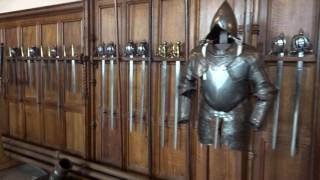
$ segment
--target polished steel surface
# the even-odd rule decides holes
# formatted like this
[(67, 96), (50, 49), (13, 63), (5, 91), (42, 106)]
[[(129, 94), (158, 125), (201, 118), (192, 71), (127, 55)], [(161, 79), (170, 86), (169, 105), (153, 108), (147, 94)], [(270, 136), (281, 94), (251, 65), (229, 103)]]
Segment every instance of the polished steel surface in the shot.
[(179, 109), (179, 91), (180, 73), (180, 69), (181, 63), (180, 61), (176, 61), (175, 70), (175, 96), (174, 113), (174, 142), (173, 146), (175, 150), (177, 148), (178, 136), (178, 127)]
[(277, 73), (276, 78), (275, 87), (277, 91), (275, 98), (273, 110), (273, 118), (272, 137), (272, 149), (275, 150), (276, 148), (277, 142), (277, 138), (279, 121), (280, 103), (281, 86), (283, 77), (283, 62), (282, 57), (279, 57), (279, 59), (277, 62)]
[[(209, 39), (193, 50), (188, 63), (184, 70), (180, 83), (181, 105), (181, 120), (184, 121), (188, 120), (191, 109), (190, 101), (184, 99), (191, 98), (196, 90), (196, 81), (200, 79), (201, 89), (200, 106), (198, 131), (200, 143), (208, 145), (222, 143), (226, 145), (231, 149), (246, 150), (248, 145), (249, 123), (254, 129), (259, 129), (263, 124), (268, 109), (272, 103), (274, 90), (267, 77), (257, 51), (252, 47), (238, 43), (236, 33), (236, 24), (235, 17), (230, 6), (225, 2), (220, 8), (215, 16), (211, 27), (213, 28), (207, 38), (215, 37), (215, 40)], [(257, 98), (253, 108), (249, 100), (252, 94)], [(214, 36), (210, 36), (216, 26), (225, 31), (215, 32)], [(225, 41), (225, 32), (227, 32), (228, 42), (220, 44)], [(213, 122), (216, 118), (220, 119), (220, 122)], [(241, 51), (238, 50), (241, 45)]]
[(299, 61), (298, 61), (296, 69), (296, 86), (294, 98), (293, 120), (292, 131), (291, 143), (290, 150), (290, 154), (293, 158), (295, 156), (296, 152), (296, 148), (298, 132), (299, 119), (300, 107), (300, 106), (301, 86), (303, 73), (303, 56), (300, 56), (301, 60)]
[(226, 1), (225, 0), (216, 13), (212, 21), (211, 26), (211, 30), (207, 37), (207, 39), (213, 40), (217, 38), (214, 36), (218, 36), (217, 31), (222, 30), (223, 30), (234, 36), (237, 36), (237, 23), (235, 15), (232, 8), (228, 2)]
[(128, 42), (125, 48), (125, 55), (130, 58), (129, 63), (129, 132), (132, 132), (133, 128), (133, 121), (134, 117), (133, 106), (133, 87), (134, 69), (134, 64), (132, 59), (136, 53), (136, 49), (135, 44), (131, 41), (129, 42)]
[(272, 149), (274, 150), (276, 149), (279, 121), (280, 103), (281, 99), (280, 98), (281, 91), (281, 87), (283, 76), (283, 58), (287, 50), (286, 49), (286, 41), (284, 33), (280, 33), (280, 35), (275, 38), (272, 42), (271, 53), (278, 56), (277, 67), (277, 71), (275, 83), (275, 87), (277, 91), (275, 97), (274, 105), (273, 110), (273, 118), (272, 137)]
[(148, 52), (148, 45), (146, 41), (141, 41), (137, 46), (137, 55), (142, 58), (141, 67), (141, 89), (140, 106), (140, 118), (139, 116), (140, 122), (139, 121), (140, 127), (140, 132), (142, 132), (144, 127), (144, 118), (145, 94), (145, 67), (146, 69), (145, 60), (146, 56), (147, 58)]
[[(75, 93), (73, 94), (77, 93), (77, 80), (76, 65), (75, 59), (72, 59), (71, 62), (71, 84), (72, 90), (71, 88), (72, 93)], [(75, 49), (73, 45), (71, 47), (71, 56), (74, 57), (75, 57)]]

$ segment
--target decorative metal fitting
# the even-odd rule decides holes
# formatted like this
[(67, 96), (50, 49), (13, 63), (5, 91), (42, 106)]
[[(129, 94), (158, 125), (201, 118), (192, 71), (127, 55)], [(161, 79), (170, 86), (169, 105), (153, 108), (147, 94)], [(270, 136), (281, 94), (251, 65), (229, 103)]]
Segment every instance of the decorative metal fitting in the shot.
[(280, 33), (280, 35), (273, 39), (275, 40), (272, 41), (271, 54), (273, 54), (277, 55), (284, 54), (286, 51), (286, 42), (285, 35), (284, 33)]
[(16, 57), (21, 56), (21, 49), (19, 48), (9, 48), (9, 56), (12, 57)]
[(293, 36), (292, 41), (292, 52), (295, 53), (301, 53), (299, 52), (306, 53), (311, 53), (312, 51), (312, 46), (309, 38), (305, 35), (303, 30), (301, 29), (298, 35)]
[(148, 54), (148, 45), (146, 41), (144, 41), (140, 42), (137, 46), (137, 55), (141, 57), (146, 57)]
[(172, 45), (171, 52), (171, 56), (177, 58), (181, 57), (182, 55), (182, 43), (179, 41), (177, 42)]
[(57, 57), (58, 56), (58, 52), (57, 47), (53, 47), (55, 48), (48, 48), (48, 56), (51, 57)]
[(107, 56), (110, 57), (115, 57), (116, 55), (116, 44), (115, 46), (114, 42), (111, 42), (107, 44), (104, 48), (104, 50)]
[(28, 48), (28, 56), (33, 57), (39, 56), (40, 54), (40, 49), (36, 47), (30, 47), (32, 48)]
[(104, 50), (105, 45), (103, 42), (101, 45), (97, 47), (97, 52), (98, 56), (104, 56), (105, 55), (105, 51)]
[(169, 55), (169, 46), (168, 42), (163, 42), (163, 43), (159, 45), (158, 50), (158, 56), (163, 57), (168, 57)]
[(129, 57), (133, 57), (136, 53), (136, 47), (133, 41), (129, 41), (126, 46), (125, 49), (125, 56)]

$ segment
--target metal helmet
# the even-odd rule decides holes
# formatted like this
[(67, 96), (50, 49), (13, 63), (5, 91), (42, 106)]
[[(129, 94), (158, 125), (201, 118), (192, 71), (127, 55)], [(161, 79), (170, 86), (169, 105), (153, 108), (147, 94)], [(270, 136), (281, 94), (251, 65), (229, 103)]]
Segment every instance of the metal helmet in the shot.
[(280, 35), (275, 38), (272, 42), (272, 54), (277, 54), (277, 55), (285, 52), (286, 50), (286, 41), (284, 33), (281, 33)]
[(224, 2), (220, 7), (216, 13), (212, 21), (209, 34), (207, 35), (206, 39), (215, 41), (213, 42), (216, 43), (217, 43), (217, 41), (221, 32), (226, 32), (230, 35), (234, 37), (237, 37), (237, 21), (234, 13), (233, 10), (227, 1), (224, 1)]
[(298, 34), (294, 36), (293, 35), (292, 42), (292, 51), (295, 52), (310, 52), (312, 48), (311, 49), (311, 44), (310, 39), (306, 36), (305, 35), (303, 30), (301, 29), (299, 33), (300, 34)]

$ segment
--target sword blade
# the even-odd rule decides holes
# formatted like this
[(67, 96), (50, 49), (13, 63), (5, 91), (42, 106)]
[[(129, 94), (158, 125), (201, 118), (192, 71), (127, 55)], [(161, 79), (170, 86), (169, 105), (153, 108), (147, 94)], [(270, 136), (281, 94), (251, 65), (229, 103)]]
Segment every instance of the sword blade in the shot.
[(32, 77), (33, 73), (32, 69), (31, 60), (29, 59), (28, 58), (27, 63), (28, 74), (29, 84), (30, 89), (33, 85), (33, 75)]
[(164, 147), (165, 141), (165, 127), (166, 109), (166, 103), (167, 85), (167, 62), (163, 60), (161, 70), (162, 68), (161, 75), (161, 147)]
[(76, 94), (75, 93), (77, 92), (76, 85), (76, 80), (77, 82), (76, 77), (76, 65), (75, 60), (72, 60), (71, 63), (71, 67), (72, 71), (71, 69), (72, 73), (71, 75), (72, 89), (72, 93)]
[(105, 72), (105, 62), (104, 58), (101, 62), (101, 87), (102, 85), (101, 90), (101, 115), (100, 119), (101, 127), (102, 129), (104, 124), (104, 120), (105, 104), (104, 102), (105, 98), (105, 88), (106, 84), (105, 79), (106, 81)]
[(130, 60), (129, 63), (129, 131), (132, 132), (133, 126), (133, 60)]
[(176, 71), (175, 88), (175, 102), (174, 119), (174, 149), (178, 148), (177, 147), (178, 137), (178, 127), (179, 105), (179, 88), (180, 72), (180, 61), (176, 61), (176, 67), (175, 65)]
[(296, 151), (296, 147), (298, 132), (299, 114), (300, 103), (301, 89), (301, 84), (303, 72), (303, 60), (299, 60), (297, 64), (296, 75), (296, 85), (294, 101), (294, 105), (293, 124), (292, 131), (291, 146), (290, 153), (292, 157), (295, 155)]
[(140, 131), (143, 132), (143, 126), (144, 110), (144, 104), (145, 88), (145, 62), (143, 59), (141, 66), (141, 93), (140, 110)]
[(272, 149), (275, 150), (276, 148), (277, 139), (278, 127), (279, 120), (280, 102), (281, 87), (283, 75), (283, 62), (282, 57), (279, 58), (282, 58), (278, 60), (277, 65), (277, 75), (275, 85), (278, 91), (277, 92), (274, 103), (273, 116), (273, 120), (272, 137)]
[(110, 123), (111, 129), (114, 129), (114, 61), (112, 58), (110, 61)]

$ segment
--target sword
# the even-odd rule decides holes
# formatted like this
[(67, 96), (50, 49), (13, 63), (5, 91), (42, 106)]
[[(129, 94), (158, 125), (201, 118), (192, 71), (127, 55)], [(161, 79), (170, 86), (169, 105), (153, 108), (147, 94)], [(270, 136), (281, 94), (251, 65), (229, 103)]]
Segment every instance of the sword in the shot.
[(273, 116), (272, 138), (272, 149), (274, 150), (276, 149), (277, 139), (278, 129), (279, 119), (280, 103), (281, 87), (283, 76), (283, 59), (285, 50), (286, 42), (285, 37), (283, 33), (282, 33), (273, 41), (272, 46), (272, 54), (277, 54), (279, 58), (277, 62), (277, 72), (275, 85), (277, 90), (277, 92), (274, 103)]
[(101, 43), (103, 44), (97, 47), (97, 52), (98, 56), (102, 58), (101, 61), (101, 94), (100, 99), (100, 121), (101, 127), (103, 127), (104, 121), (104, 109), (105, 85), (105, 58), (104, 43)]
[[(28, 72), (29, 86), (31, 89), (33, 85), (33, 78), (32, 74), (33, 76), (31, 61), (30, 59), (27, 59), (27, 64)], [(29, 49), (28, 47), (27, 56), (28, 57), (30, 57), (30, 54)]]
[(69, 90), (69, 84), (67, 83), (67, 79), (68, 75), (67, 77), (68, 70), (67, 63), (67, 59), (66, 59), (67, 57), (65, 45), (64, 44), (62, 48), (63, 54), (64, 59), (65, 57), (64, 62), (64, 86), (65, 92), (68, 88)]
[[(24, 86), (27, 82), (28, 80), (28, 84), (30, 82), (28, 72), (28, 64), (24, 62), (24, 59), (20, 59), (22, 60), (23, 70), (23, 74), (22, 72), (23, 76), (23, 80), (22, 81)], [(20, 48), (21, 56), (22, 58), (25, 57), (24, 52), (24, 50), (22, 46)]]
[(303, 68), (304, 64), (303, 59), (305, 53), (312, 52), (311, 47), (310, 41), (304, 34), (303, 30), (300, 30), (299, 34), (294, 36), (292, 42), (293, 52), (299, 53), (298, 54), (298, 60), (296, 68), (296, 86), (294, 99), (294, 103), (293, 124), (292, 131), (291, 146), (290, 153), (293, 158), (296, 153), (296, 147), (298, 134), (299, 116), (299, 111), (301, 91), (301, 87), (303, 72)]
[(277, 137), (278, 129), (279, 117), (280, 105), (280, 101), (281, 87), (283, 75), (283, 62), (282, 57), (284, 56), (280, 56), (278, 61), (277, 62), (277, 75), (275, 84), (276, 88), (278, 91), (276, 95), (274, 103), (273, 116), (273, 120), (272, 137), (272, 149), (274, 150), (276, 149)]
[(105, 119), (104, 115), (105, 109), (105, 101), (104, 103), (105, 97), (106, 84), (105, 80), (106, 82), (105, 71), (105, 65), (106, 67), (104, 56), (101, 62), (101, 86), (102, 84), (101, 91), (101, 124), (102, 122), (101, 127), (103, 127), (104, 123), (104, 119)]
[(125, 48), (125, 53), (128, 58), (129, 56), (129, 132), (132, 132), (133, 126), (133, 106), (133, 83), (134, 69), (133, 58), (135, 54), (135, 46), (133, 42), (131, 41), (129, 42), (128, 42)]
[[(174, 119), (174, 149), (178, 148), (177, 147), (178, 137), (178, 128), (179, 110), (179, 90), (180, 72), (180, 65), (181, 65), (179, 60), (176, 61), (175, 71), (176, 75), (175, 84), (175, 102)], [(181, 42), (176, 42), (172, 47), (173, 57), (178, 58), (180, 58), (181, 54)]]
[(110, 42), (106, 47), (106, 53), (107, 55), (110, 59), (110, 76), (109, 74), (110, 80), (110, 114), (110, 126), (112, 130), (114, 127), (114, 57), (116, 56), (116, 52), (115, 48), (116, 48), (113, 42)]
[(8, 48), (9, 52), (10, 61), (7, 63), (9, 63), (10, 73), (9, 81), (11, 85), (14, 84), (14, 69), (12, 55), (11, 51), (12, 53), (12, 48), (10, 47)]
[[(73, 94), (77, 93), (76, 83), (77, 79), (76, 74), (76, 66), (75, 61), (76, 60), (72, 59), (71, 64), (72, 72), (71, 76), (72, 88), (72, 93), (75, 93)], [(75, 57), (75, 50), (73, 45), (72, 43), (71, 50), (71, 56), (74, 57)]]
[(299, 61), (297, 62), (296, 71), (296, 85), (294, 101), (294, 108), (293, 121), (293, 125), (291, 143), (291, 155), (292, 157), (295, 155), (296, 151), (296, 144), (298, 131), (299, 115), (300, 98), (301, 94), (301, 84), (303, 72), (303, 64), (304, 66), (303, 59), (303, 54), (300, 54), (299, 57)]
[(139, 44), (137, 48), (138, 57), (139, 55), (142, 59), (141, 66), (141, 91), (140, 108), (140, 118), (139, 116), (140, 122), (140, 132), (143, 132), (143, 125), (144, 115), (144, 111), (145, 87), (145, 59), (147, 55), (148, 51), (147, 43), (148, 42), (144, 41), (140, 43)]
[(167, 59), (166, 59), (168, 55), (168, 44), (169, 43), (165, 42), (164, 43), (160, 45), (158, 49), (159, 53), (159, 57), (160, 55), (163, 59), (161, 67), (161, 146), (163, 149), (165, 142), (165, 127), (166, 111), (166, 107), (167, 89)]

